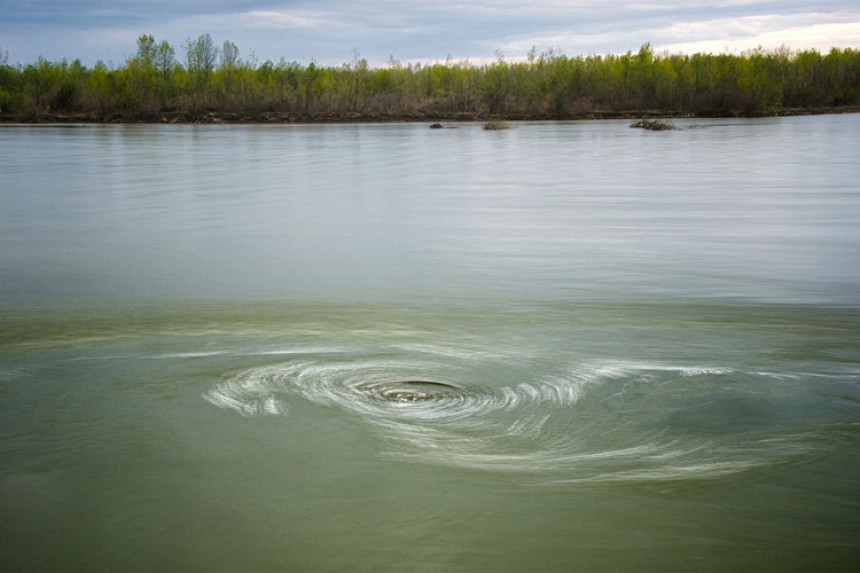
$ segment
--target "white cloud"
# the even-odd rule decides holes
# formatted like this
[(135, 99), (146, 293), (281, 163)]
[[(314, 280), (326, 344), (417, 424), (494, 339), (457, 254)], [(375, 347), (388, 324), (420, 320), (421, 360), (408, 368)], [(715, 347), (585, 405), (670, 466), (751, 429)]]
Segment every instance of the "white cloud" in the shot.
[(770, 49), (786, 46), (793, 49), (814, 49), (825, 51), (834, 47), (843, 48), (860, 46), (860, 22), (850, 22), (846, 23), (826, 23), (758, 31), (752, 30), (749, 34), (734, 36), (723, 36), (716, 38), (661, 44), (654, 48), (675, 53), (687, 53), (704, 52), (719, 53), (727, 51), (735, 53), (759, 47)]
[(215, 33), (248, 30), (284, 30), (309, 29), (332, 26), (338, 23), (331, 13), (293, 10), (255, 10), (246, 12), (204, 14), (174, 19), (167, 22), (166, 26), (172, 29), (184, 29), (186, 34), (191, 34), (195, 31)]
[[(335, 65), (349, 60), (355, 47), (374, 65), (384, 64), (391, 54), (403, 61), (443, 61), (448, 54), (455, 60), (492, 61), (500, 50), (507, 60), (524, 57), (533, 46), (540, 51), (552, 48), (569, 55), (624, 53), (648, 41), (655, 49), (681, 52), (738, 50), (786, 45), (792, 49), (843, 47), (860, 47), (860, 7), (855, 0), (644, 0), (528, 0), (437, 0), (432, 3), (396, 0), (299, 0), (265, 1), (228, 0), (173, 3), (159, 0), (157, 11), (146, 9), (150, 2), (116, 2), (107, 8), (101, 0), (77, 0), (72, 4), (53, 0), (34, 0), (24, 3), (0, 0), (14, 12), (15, 23), (0, 21), (0, 41), (13, 59), (28, 63), (41, 55), (50, 59), (79, 58), (92, 65), (98, 58), (120, 63), (134, 51), (136, 37), (144, 32), (169, 41), (180, 52), (185, 39), (208, 31), (217, 43), (227, 39), (237, 44), (245, 57), (255, 53), (259, 60), (284, 58)], [(86, 19), (71, 16), (90, 10)], [(64, 17), (63, 6), (70, 6)]]
[(643, 42), (650, 42), (655, 50), (676, 53), (713, 52), (738, 52), (759, 47), (774, 48), (785, 46), (795, 49), (813, 49), (826, 50), (832, 47), (860, 47), (860, 15), (813, 13), (771, 14), (718, 18), (670, 20), (655, 18), (641, 19), (634, 28), (603, 26), (584, 27), (561, 32), (507, 38), (501, 46), (503, 53), (524, 54), (533, 46), (541, 50), (552, 48), (569, 55), (620, 53), (637, 49)]
[(269, 10), (267, 11), (253, 11), (242, 14), (228, 15), (228, 18), (236, 24), (247, 26), (251, 28), (281, 29), (316, 28), (332, 24), (332, 19), (330, 15), (325, 13), (316, 13), (296, 11), (281, 11)]

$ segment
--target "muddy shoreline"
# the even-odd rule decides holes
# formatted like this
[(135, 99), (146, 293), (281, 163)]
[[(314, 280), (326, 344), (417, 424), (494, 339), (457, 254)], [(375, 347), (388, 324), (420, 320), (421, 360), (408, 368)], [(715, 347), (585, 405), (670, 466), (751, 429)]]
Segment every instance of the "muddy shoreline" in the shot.
[(461, 112), (455, 113), (423, 112), (404, 114), (387, 114), (355, 112), (320, 114), (274, 111), (244, 112), (195, 111), (182, 110), (143, 114), (53, 113), (48, 113), (37, 116), (25, 116), (17, 114), (0, 114), (0, 123), (11, 124), (145, 124), (287, 124), (300, 123), (323, 124), (374, 123), (451, 122), (476, 122), (494, 119), (509, 121), (571, 121), (576, 120), (649, 119), (767, 117), (860, 113), (860, 105), (822, 108), (786, 108), (766, 114), (744, 116), (727, 114), (690, 113), (653, 110), (603, 111), (563, 114), (506, 114), (490, 117), (485, 115)]

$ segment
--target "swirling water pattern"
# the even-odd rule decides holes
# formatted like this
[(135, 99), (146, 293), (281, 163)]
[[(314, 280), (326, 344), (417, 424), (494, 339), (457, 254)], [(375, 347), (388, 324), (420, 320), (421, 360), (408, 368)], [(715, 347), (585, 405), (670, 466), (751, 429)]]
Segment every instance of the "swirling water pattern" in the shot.
[[(203, 395), (210, 403), (246, 416), (290, 415), (290, 408), (303, 402), (344, 411), (359, 423), (371, 427), (389, 444), (389, 456), (468, 469), (508, 473), (541, 483), (667, 480), (716, 477), (787, 459), (803, 449), (802, 441), (786, 434), (775, 435), (771, 424), (782, 412), (769, 401), (731, 389), (755, 378), (757, 392), (793, 376), (775, 373), (738, 371), (730, 368), (613, 361), (599, 361), (565, 365), (564, 371), (545, 375), (506, 362), (503, 367), (517, 371), (508, 384), (474, 377), (486, 361), (500, 361), (499, 357), (476, 359), (465, 355), (455, 360), (441, 348), (435, 353), (426, 345), (419, 358), (393, 358), (361, 354), (345, 355), (318, 354), (238, 372)], [(674, 404), (692, 389), (704, 393), (687, 404)], [(670, 415), (650, 405), (663, 399)]]

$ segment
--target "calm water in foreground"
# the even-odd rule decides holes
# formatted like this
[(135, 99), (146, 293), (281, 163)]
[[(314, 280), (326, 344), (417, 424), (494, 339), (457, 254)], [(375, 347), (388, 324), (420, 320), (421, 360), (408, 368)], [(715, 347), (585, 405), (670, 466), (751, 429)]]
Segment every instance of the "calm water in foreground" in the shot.
[(324, 126), (0, 126), (0, 570), (344, 570), (375, 571), (758, 570), (858, 570), (860, 560), (860, 115), (752, 120), (677, 121), (680, 130), (656, 133), (630, 129), (627, 122), (517, 124), (510, 131), (486, 132), (477, 123), (435, 131), (423, 124)]

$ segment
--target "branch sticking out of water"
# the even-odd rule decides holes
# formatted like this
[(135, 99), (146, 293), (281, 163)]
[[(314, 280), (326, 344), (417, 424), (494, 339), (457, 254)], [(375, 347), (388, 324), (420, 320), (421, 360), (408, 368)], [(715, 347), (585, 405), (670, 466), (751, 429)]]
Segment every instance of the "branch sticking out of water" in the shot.
[(509, 123), (499, 120), (491, 120), (483, 125), (483, 129), (488, 130), (501, 130), (508, 129), (511, 127)]
[(646, 120), (642, 119), (630, 125), (631, 128), (641, 128), (654, 131), (673, 130), (677, 129), (674, 125), (657, 120)]

